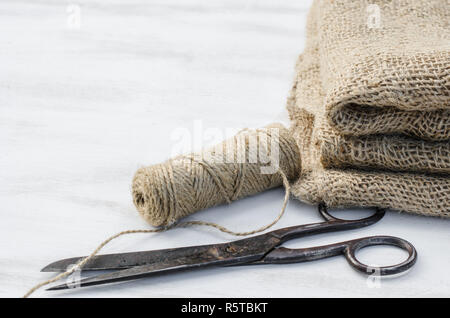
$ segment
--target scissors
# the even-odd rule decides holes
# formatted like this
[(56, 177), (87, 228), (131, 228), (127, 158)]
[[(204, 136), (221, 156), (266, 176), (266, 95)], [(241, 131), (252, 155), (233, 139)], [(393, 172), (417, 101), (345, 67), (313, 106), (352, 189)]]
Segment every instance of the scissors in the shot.
[[(306, 248), (292, 249), (281, 246), (284, 242), (297, 238), (323, 233), (349, 230), (368, 226), (377, 222), (386, 214), (384, 209), (376, 208), (374, 214), (368, 217), (356, 220), (345, 220), (334, 217), (329, 213), (325, 204), (318, 204), (319, 214), (326, 220), (322, 222), (283, 228), (248, 238), (225, 243), (147, 251), (98, 255), (93, 258), (82, 267), (82, 271), (109, 270), (117, 270), (110, 273), (86, 278), (52, 287), (46, 290), (57, 290), (119, 282), (168, 273), (220, 266), (270, 264), (297, 263), (321, 259), (343, 254), (350, 265), (358, 271), (370, 275), (376, 274), (380, 276), (398, 274), (409, 269), (415, 264), (417, 257), (417, 252), (412, 244), (401, 238), (389, 236), (372, 236), (321, 246)], [(356, 252), (362, 248), (375, 245), (389, 245), (398, 247), (407, 251), (409, 255), (406, 260), (396, 265), (377, 267), (361, 263), (355, 256)], [(42, 272), (58, 272), (65, 271), (69, 265), (73, 265), (85, 257), (75, 257), (54, 262), (43, 268)]]

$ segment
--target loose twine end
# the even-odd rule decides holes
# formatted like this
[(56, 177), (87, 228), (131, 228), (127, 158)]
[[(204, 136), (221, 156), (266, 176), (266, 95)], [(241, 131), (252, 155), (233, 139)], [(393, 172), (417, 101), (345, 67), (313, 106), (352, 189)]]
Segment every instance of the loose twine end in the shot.
[[(133, 181), (133, 199), (138, 210), (149, 223), (157, 227), (153, 229), (129, 230), (120, 232), (106, 239), (88, 256), (66, 271), (31, 288), (23, 297), (26, 298), (42, 287), (64, 278), (79, 270), (96, 255), (106, 245), (118, 237), (129, 234), (162, 232), (175, 228), (193, 226), (207, 226), (215, 228), (220, 231), (235, 236), (246, 236), (262, 232), (274, 226), (284, 214), (289, 200), (291, 190), (289, 180), (295, 178), (300, 170), (300, 162), (298, 148), (289, 131), (280, 125), (276, 125), (279, 150), (279, 165), (276, 173), (270, 174), (264, 174), (260, 172), (261, 164), (250, 163), (253, 153), (258, 150), (252, 149), (252, 138), (257, 141), (257, 145), (261, 146), (266, 140), (257, 134), (262, 133), (269, 137), (273, 136), (273, 126), (253, 131), (246, 130), (221, 144), (222, 149), (234, 152), (234, 159), (238, 158), (245, 150), (244, 162), (224, 163), (213, 163), (202, 160), (203, 156), (198, 154), (183, 156), (182, 160), (170, 160), (166, 163), (138, 170)], [(240, 232), (230, 230), (216, 223), (197, 220), (191, 221), (179, 222), (180, 219), (197, 211), (223, 203), (229, 203), (240, 198), (280, 185), (285, 187), (285, 195), (280, 212), (272, 222), (255, 230)]]

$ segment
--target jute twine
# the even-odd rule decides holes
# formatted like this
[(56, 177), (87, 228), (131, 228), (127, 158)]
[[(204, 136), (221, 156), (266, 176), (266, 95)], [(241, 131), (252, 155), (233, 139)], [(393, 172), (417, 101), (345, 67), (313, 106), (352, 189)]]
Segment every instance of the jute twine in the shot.
[(135, 175), (132, 186), (132, 192), (134, 204), (139, 212), (147, 222), (154, 226), (167, 226), (190, 214), (219, 204), (228, 203), (247, 196), (255, 194), (282, 184), (281, 176), (276, 173), (277, 169), (283, 171), (290, 180), (296, 179), (300, 170), (299, 150), (296, 143), (289, 130), (278, 124), (273, 124), (262, 129), (250, 130), (244, 130), (233, 137), (203, 152), (179, 156), (163, 163), (139, 169)]
[[(186, 227), (195, 225), (212, 227), (234, 236), (245, 236), (262, 232), (276, 224), (284, 214), (290, 195), (291, 190), (289, 181), (297, 177), (301, 163), (296, 143), (290, 132), (281, 125), (275, 124), (262, 129), (252, 130), (244, 130), (232, 138), (213, 148), (206, 150), (199, 154), (191, 154), (172, 159), (162, 164), (140, 169), (136, 174), (133, 181), (132, 192), (135, 205), (145, 220), (157, 227), (152, 229), (128, 230), (120, 232), (103, 241), (91, 254), (66, 271), (31, 288), (23, 297), (26, 298), (40, 288), (66, 277), (79, 270), (96, 255), (105, 246), (113, 240), (126, 234), (163, 232), (173, 228)], [(285, 194), (281, 209), (276, 218), (270, 223), (254, 230), (240, 232), (230, 230), (216, 223), (197, 220), (191, 221), (177, 222), (182, 218), (196, 211), (224, 203), (229, 203), (240, 198), (283, 184), (285, 190)], [(268, 168), (267, 164), (275, 164), (261, 159), (261, 147), (265, 148), (267, 154), (279, 151), (278, 156), (272, 156), (276, 161), (276, 170), (271, 173), (262, 173), (261, 168)], [(222, 149), (224, 154), (232, 154), (232, 163), (225, 160), (211, 161), (211, 155), (220, 155)]]

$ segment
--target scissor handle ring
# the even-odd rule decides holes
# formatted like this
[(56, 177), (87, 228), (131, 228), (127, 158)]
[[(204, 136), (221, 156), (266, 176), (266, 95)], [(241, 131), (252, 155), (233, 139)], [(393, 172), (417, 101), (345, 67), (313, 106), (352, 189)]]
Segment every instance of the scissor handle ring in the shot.
[(327, 221), (335, 221), (348, 222), (361, 221), (365, 221), (369, 222), (367, 225), (375, 223), (383, 217), (386, 211), (386, 209), (377, 207), (374, 207), (375, 211), (371, 216), (365, 218), (354, 220), (347, 220), (338, 218), (331, 215), (328, 211), (326, 204), (322, 202), (318, 204), (318, 210), (322, 217)]
[[(417, 259), (417, 254), (416, 250), (412, 244), (405, 240), (397, 237), (387, 236), (370, 236), (372, 237), (367, 237), (350, 241), (345, 251), (345, 255), (349, 263), (357, 270), (371, 276), (372, 274), (382, 276), (398, 274), (407, 270), (413, 266)], [(389, 266), (371, 266), (361, 263), (356, 257), (356, 252), (363, 248), (377, 245), (386, 245), (395, 246), (407, 251), (409, 254), (408, 258), (403, 262)]]

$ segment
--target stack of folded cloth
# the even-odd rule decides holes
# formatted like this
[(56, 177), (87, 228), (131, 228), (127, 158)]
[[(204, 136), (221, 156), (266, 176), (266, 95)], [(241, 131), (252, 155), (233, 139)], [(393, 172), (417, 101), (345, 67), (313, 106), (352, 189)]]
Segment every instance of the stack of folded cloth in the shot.
[(380, 0), (376, 1), (330, 0), (315, 0), (308, 17), (306, 48), (297, 63), (295, 80), (287, 106), (292, 120), (292, 130), (300, 148), (302, 163), (301, 177), (294, 183), (293, 192), (299, 199), (311, 203), (324, 202), (331, 207), (376, 206), (422, 214), (450, 217), (450, 7), (446, 0)]

